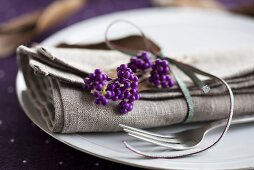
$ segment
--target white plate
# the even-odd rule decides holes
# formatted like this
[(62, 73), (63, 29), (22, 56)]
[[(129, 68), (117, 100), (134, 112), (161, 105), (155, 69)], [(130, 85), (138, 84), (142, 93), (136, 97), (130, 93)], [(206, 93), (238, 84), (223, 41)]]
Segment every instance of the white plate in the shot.
[[(44, 45), (54, 45), (63, 41), (74, 43), (83, 41), (88, 42), (93, 42), (103, 40), (103, 36), (105, 29), (110, 22), (116, 19), (126, 19), (135, 23), (141, 27), (147, 35), (157, 41), (163, 48), (163, 49), (171, 54), (187, 54), (215, 50), (219, 50), (249, 45), (254, 43), (254, 23), (251, 19), (233, 15), (226, 13), (216, 13), (205, 11), (186, 9), (162, 9), (153, 8), (149, 9), (136, 10), (112, 14), (84, 21), (67, 28), (53, 35), (43, 42)], [(51, 136), (68, 145), (82, 151), (102, 158), (121, 163), (139, 167), (166, 169), (229, 169), (254, 168), (254, 149), (253, 145), (254, 141), (254, 127), (248, 125), (244, 125), (239, 128), (231, 128), (229, 132), (221, 143), (211, 150), (205, 153), (192, 157), (171, 160), (161, 159), (146, 159), (135, 154), (126, 149), (122, 143), (123, 140), (132, 139), (124, 133), (115, 133), (65, 134), (54, 134), (49, 132), (43, 121), (36, 112), (23, 91), (27, 90), (26, 89), (22, 73), (18, 72), (16, 83), (18, 96), (20, 103), (28, 117), (38, 126)], [(114, 30), (114, 36), (121, 34), (129, 34), (131, 29), (121, 29), (118, 26), (118, 31)], [(154, 129), (156, 131), (168, 131), (173, 129), (171, 127)], [(207, 139), (214, 137), (219, 132), (213, 132)]]

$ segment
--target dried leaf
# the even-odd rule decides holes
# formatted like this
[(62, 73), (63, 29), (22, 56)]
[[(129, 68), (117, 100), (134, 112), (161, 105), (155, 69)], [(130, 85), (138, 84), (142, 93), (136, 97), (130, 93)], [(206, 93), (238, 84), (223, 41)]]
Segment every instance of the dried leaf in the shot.
[(175, 0), (171, 1), (167, 0), (152, 0), (153, 4), (161, 6), (179, 6), (192, 7), (196, 7), (207, 8), (211, 9), (222, 10), (224, 9), (223, 5), (222, 5), (218, 2), (214, 0)]
[(34, 28), (39, 17), (41, 13), (41, 11), (39, 10), (29, 13), (25, 14), (13, 19), (6, 23), (0, 25), (0, 35), (5, 34), (13, 34), (26, 32), (34, 29)]
[[(145, 45), (143, 37), (139, 35), (131, 35), (126, 37), (113, 40), (110, 41), (114, 44), (117, 44), (117, 46), (123, 47), (135, 50), (147, 50)], [(61, 43), (56, 47), (65, 48), (78, 48), (83, 49), (81, 48), (92, 49), (99, 49), (110, 50), (105, 42), (100, 42), (102, 43), (88, 44), (73, 44)], [(147, 38), (148, 46), (155, 52), (156, 52), (160, 51), (160, 47), (154, 43), (151, 39)]]
[(17, 46), (21, 45), (19, 44), (24, 44), (30, 41), (34, 34), (33, 32), (25, 32), (27, 33), (19, 34), (21, 33), (13, 34), (9, 34), (3, 35), (1, 33), (0, 38), (0, 58), (4, 58), (4, 57), (8, 56), (16, 50)]
[(39, 33), (43, 32), (46, 30), (59, 23), (68, 17), (81, 8), (85, 5), (86, 1), (87, 0), (62, 0), (60, 1), (55, 1), (48, 7), (44, 10), (42, 14), (38, 20), (36, 28), (36, 32)]
[(44, 10), (42, 11), (40, 10), (25, 14), (10, 21), (4, 24), (0, 25), (0, 58), (8, 56), (15, 51), (15, 50), (19, 45), (24, 44), (28, 42), (35, 36), (41, 33), (54, 26), (68, 17), (86, 4), (86, 0), (62, 0), (60, 1), (55, 1)]
[(113, 79), (117, 78), (117, 74), (116, 69), (112, 69), (108, 70), (104, 70), (102, 71), (108, 75), (108, 77), (109, 77)]
[(28, 14), (25, 14), (6, 23), (1, 25), (0, 28), (0, 58), (2, 58), (8, 56), (15, 51), (18, 45), (26, 43), (33, 37), (34, 33), (34, 28), (36, 24), (38, 18), (41, 12), (42, 11), (35, 11)]
[(141, 92), (150, 90), (154, 90), (159, 89), (155, 87), (150, 83), (149, 82), (147, 79), (145, 81), (139, 82), (139, 84), (138, 91)]

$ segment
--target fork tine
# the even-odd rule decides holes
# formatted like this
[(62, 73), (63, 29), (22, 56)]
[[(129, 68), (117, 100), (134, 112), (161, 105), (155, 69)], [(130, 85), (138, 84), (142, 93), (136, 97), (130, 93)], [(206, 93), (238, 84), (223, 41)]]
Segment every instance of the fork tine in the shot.
[(179, 139), (173, 138), (169, 138), (171, 139), (164, 138), (153, 136), (146, 134), (135, 131), (134, 131), (127, 129), (122, 129), (125, 131), (128, 133), (129, 133), (140, 136), (148, 138), (156, 141), (168, 143), (177, 144), (181, 144), (181, 141), (177, 140)]
[(157, 141), (150, 139), (140, 136), (130, 133), (128, 133), (129, 135), (133, 137), (147, 142), (160, 146), (165, 147), (170, 149), (179, 150), (185, 150), (190, 148), (187, 148), (180, 144), (171, 144)]
[(127, 129), (138, 132), (149, 135), (162, 138), (174, 139), (175, 137), (171, 135), (162, 135), (158, 134), (143, 130), (136, 128), (121, 124), (119, 124), (119, 126), (125, 129)]

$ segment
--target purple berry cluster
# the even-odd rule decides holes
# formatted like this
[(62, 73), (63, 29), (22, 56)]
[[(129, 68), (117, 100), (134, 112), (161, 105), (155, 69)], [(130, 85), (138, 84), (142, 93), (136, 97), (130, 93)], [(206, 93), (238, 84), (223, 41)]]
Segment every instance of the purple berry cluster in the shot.
[(95, 73), (90, 73), (89, 76), (84, 79), (84, 89), (86, 90), (90, 90), (93, 94), (96, 99), (95, 102), (97, 104), (107, 105), (109, 101), (107, 95), (105, 95), (105, 90), (104, 90), (107, 83), (109, 79), (108, 76), (99, 69), (97, 69), (93, 72)]
[(131, 58), (130, 63), (128, 63), (128, 67), (135, 73), (140, 72), (143, 74), (143, 73), (150, 72), (150, 75), (149, 80), (153, 85), (157, 87), (166, 88), (174, 86), (174, 82), (170, 74), (169, 64), (167, 60), (165, 60), (157, 59), (156, 61), (152, 62), (152, 61), (149, 57), (149, 53), (144, 51), (143, 51), (138, 54), (138, 55)]
[(117, 69), (117, 78), (113, 80), (109, 78), (106, 74), (102, 73), (100, 69), (96, 69), (94, 73), (90, 73), (88, 77), (84, 79), (84, 89), (89, 90), (91, 91), (96, 99), (95, 102), (97, 104), (107, 105), (109, 102), (109, 100), (116, 101), (121, 100), (121, 101), (118, 105), (121, 111), (121, 113), (125, 114), (133, 109), (133, 107), (134, 101), (139, 99), (138, 88), (138, 77), (134, 75), (134, 74), (130, 68), (128, 68), (126, 64), (122, 64)]
[(164, 60), (158, 59), (153, 63), (152, 67), (152, 71), (150, 72), (150, 76), (149, 81), (154, 85), (157, 87), (160, 87), (165, 88), (174, 86), (174, 82), (172, 78), (169, 73), (169, 64), (167, 60)]
[(135, 73), (138, 71), (143, 71), (147, 69), (151, 68), (152, 64), (152, 62), (150, 58), (149, 57), (149, 53), (148, 53), (144, 51), (143, 51), (138, 54), (138, 55), (131, 58), (130, 63), (128, 63), (128, 67)]
[(165, 60), (158, 59), (153, 62), (149, 57), (149, 53), (145, 52), (141, 52), (136, 56), (132, 57), (128, 65), (124, 64), (120, 65), (117, 69), (117, 79), (112, 79), (107, 76), (108, 75), (104, 73), (99, 69), (97, 69), (87, 77), (84, 80), (84, 89), (90, 91), (96, 99), (95, 98), (95, 103), (98, 104), (107, 105), (110, 100), (115, 101), (120, 101), (118, 105), (121, 111), (121, 113), (125, 114), (131, 111), (133, 108), (134, 101), (140, 98), (138, 91), (138, 84), (139, 79), (134, 73), (138, 74), (138, 76), (142, 76), (145, 73), (150, 73), (149, 81), (157, 87), (165, 88), (174, 86), (174, 82), (170, 74), (169, 63)]
[(107, 90), (108, 91), (110, 91), (112, 95), (111, 98), (114, 101), (121, 100), (121, 101), (118, 106), (123, 114), (124, 114), (132, 110), (133, 108), (134, 101), (139, 99), (138, 88), (138, 77), (134, 75), (134, 74), (130, 68), (128, 68), (126, 64), (119, 65), (121, 66), (117, 68), (117, 74), (118, 78), (113, 81), (108, 85)]

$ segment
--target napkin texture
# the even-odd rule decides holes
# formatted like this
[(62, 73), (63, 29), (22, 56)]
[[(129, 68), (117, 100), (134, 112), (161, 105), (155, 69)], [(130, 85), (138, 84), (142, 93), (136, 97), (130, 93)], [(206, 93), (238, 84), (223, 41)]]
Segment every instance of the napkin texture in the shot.
[[(94, 97), (89, 93), (82, 89), (83, 79), (89, 72), (93, 72), (97, 68), (101, 68), (105, 70), (115, 68), (121, 64), (129, 62), (129, 56), (116, 51), (106, 50), (76, 49), (45, 47), (38, 46), (31, 48), (20, 46), (17, 50), (19, 67), (23, 74), (27, 87), (27, 91), (35, 107), (51, 131), (62, 133), (91, 132), (96, 132), (117, 131), (122, 129), (118, 126), (120, 123), (140, 128), (147, 128), (171, 125), (183, 122), (187, 114), (187, 104), (180, 91), (177, 86), (169, 90), (147, 91), (141, 92), (141, 99), (135, 102), (133, 110), (126, 115), (121, 115), (116, 102), (112, 102), (107, 106), (103, 106), (94, 104)], [(231, 87), (235, 95), (235, 102), (234, 115), (238, 115), (252, 114), (254, 110), (253, 100), (254, 102), (254, 48), (246, 48), (195, 55), (189, 55), (187, 58), (182, 56), (175, 56), (181, 60), (217, 76), (225, 78)], [(201, 77), (211, 88), (211, 92), (205, 95), (198, 89), (181, 73), (178, 70), (177, 73), (188, 85), (193, 98), (195, 112), (192, 122), (214, 120), (224, 118), (228, 116), (229, 108), (229, 98), (226, 89), (218, 82)]]

